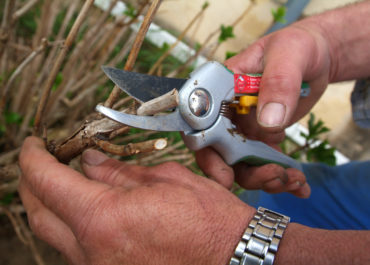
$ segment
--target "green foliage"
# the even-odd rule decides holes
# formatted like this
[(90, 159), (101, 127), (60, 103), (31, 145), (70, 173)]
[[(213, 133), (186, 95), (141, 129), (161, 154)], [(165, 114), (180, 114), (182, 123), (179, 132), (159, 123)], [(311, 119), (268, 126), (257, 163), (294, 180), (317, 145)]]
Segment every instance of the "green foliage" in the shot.
[(63, 77), (61, 72), (59, 72), (56, 77), (55, 81), (52, 87), (52, 91), (56, 91), (58, 87), (62, 82), (63, 81)]
[(202, 46), (199, 42), (196, 42), (194, 46), (194, 48), (197, 52)]
[(238, 52), (227, 51), (225, 55), (225, 58), (226, 60), (236, 55), (237, 53)]
[(0, 200), (0, 205), (7, 206), (5, 205), (10, 205), (12, 202), (15, 196), (15, 193), (7, 193), (9, 194), (5, 194)]
[(36, 8), (33, 8), (20, 17), (18, 22), (17, 25), (17, 34), (27, 38), (31, 38), (36, 32), (37, 26), (37, 20), (40, 16), (41, 11), (39, 5), (37, 5)]
[(221, 32), (219, 38), (218, 37), (218, 42), (221, 43), (225, 41), (230, 38), (234, 38), (235, 36), (233, 32), (233, 26), (224, 26), (222, 23), (221, 28)]
[(332, 147), (328, 147), (328, 142), (329, 141), (325, 140), (317, 146), (312, 148), (308, 149), (306, 154), (307, 158), (308, 161), (315, 162), (322, 162), (332, 166), (336, 165), (336, 158), (334, 154), (336, 148)]
[(132, 4), (128, 3), (124, 12), (124, 16), (125, 15), (129, 17), (134, 18), (137, 14), (137, 12), (135, 8)]
[[(160, 49), (147, 41), (144, 41), (143, 45), (139, 53), (138, 58), (136, 65), (139, 67), (139, 71), (145, 73), (149, 71), (149, 70), (157, 61), (169, 48), (169, 44), (165, 43), (163, 45)], [(174, 57), (172, 56), (167, 56), (165, 60), (162, 62), (161, 67), (162, 75), (165, 75), (174, 69), (180, 67), (183, 63)]]
[(318, 136), (319, 136), (324, 133), (329, 132), (329, 129), (325, 126), (324, 125), (323, 121), (321, 120), (316, 121), (313, 113), (310, 113), (310, 117), (308, 121), (308, 128), (309, 132), (307, 135), (303, 133), (301, 133), (301, 137), (302, 135), (306, 140), (307, 141), (317, 140)]
[(272, 9), (271, 12), (273, 16), (273, 20), (274, 22), (278, 22), (283, 24), (286, 23), (285, 14), (286, 16), (286, 8), (283, 6), (281, 6), (276, 9)]
[(209, 3), (207, 0), (202, 6), (202, 10), (206, 9), (209, 5)]
[(316, 120), (314, 114), (310, 112), (310, 117), (307, 124), (308, 126), (308, 133), (301, 133), (301, 136), (304, 137), (306, 142), (304, 146), (300, 147), (291, 153), (290, 156), (296, 159), (302, 158), (304, 156), (308, 162), (320, 162), (325, 163), (329, 165), (336, 165), (336, 158), (334, 154), (335, 148), (329, 146), (328, 140), (324, 140), (319, 144), (317, 144), (321, 135), (330, 131), (324, 124), (323, 120)]
[(22, 121), (23, 117), (19, 114), (15, 112), (6, 112), (8, 111), (4, 112), (4, 116), (6, 124), (20, 124)]

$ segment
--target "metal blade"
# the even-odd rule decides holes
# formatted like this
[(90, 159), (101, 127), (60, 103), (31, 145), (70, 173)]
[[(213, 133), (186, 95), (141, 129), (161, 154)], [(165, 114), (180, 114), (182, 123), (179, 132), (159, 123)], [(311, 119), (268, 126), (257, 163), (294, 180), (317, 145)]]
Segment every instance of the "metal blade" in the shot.
[(129, 126), (148, 130), (163, 131), (194, 131), (183, 119), (177, 108), (175, 112), (167, 115), (151, 116), (144, 116), (132, 115), (119, 112), (101, 105), (96, 106), (97, 111), (114, 120), (121, 123), (125, 124)]
[(106, 66), (102, 66), (102, 69), (107, 76), (120, 88), (125, 92), (136, 99), (141, 102), (145, 102), (160, 96), (176, 88), (176, 89), (181, 90), (182, 85), (188, 80), (184, 79), (161, 77), (132, 72), (122, 70)]

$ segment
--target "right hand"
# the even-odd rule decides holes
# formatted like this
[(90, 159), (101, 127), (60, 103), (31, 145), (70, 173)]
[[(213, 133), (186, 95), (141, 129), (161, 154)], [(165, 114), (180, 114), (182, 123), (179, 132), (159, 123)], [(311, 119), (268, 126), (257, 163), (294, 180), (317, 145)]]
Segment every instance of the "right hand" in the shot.
[[(275, 33), (265, 36), (237, 55), (226, 61), (225, 65), (236, 73), (263, 73), (257, 108), (248, 115), (237, 115), (235, 123), (239, 129), (250, 139), (262, 141), (279, 150), (278, 144), (285, 138), (284, 129), (304, 116), (318, 100), (323, 93), (331, 77), (331, 55), (329, 51), (329, 45), (320, 27), (311, 20), (306, 19)], [(234, 166), (233, 170), (227, 166), (213, 149), (208, 148), (197, 152), (197, 162), (205, 173), (223, 185), (230, 188), (235, 179), (243, 187), (247, 189), (262, 189), (270, 193), (274, 193), (287, 191), (299, 197), (308, 197), (310, 193), (310, 188), (303, 173), (295, 169), (286, 169), (274, 164), (270, 164), (259, 167), (250, 167), (243, 163)], [(308, 82), (311, 88), (310, 96), (300, 99), (300, 89), (302, 81)], [(213, 167), (216, 163), (224, 170), (218, 170)]]

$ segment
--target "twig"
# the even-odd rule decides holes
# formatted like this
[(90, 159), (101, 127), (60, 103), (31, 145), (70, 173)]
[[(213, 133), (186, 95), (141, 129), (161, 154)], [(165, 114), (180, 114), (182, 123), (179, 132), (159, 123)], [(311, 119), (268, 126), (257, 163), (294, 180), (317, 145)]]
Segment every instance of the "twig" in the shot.
[(160, 150), (164, 149), (167, 145), (167, 139), (163, 138), (158, 138), (160, 139), (149, 140), (144, 142), (134, 143), (130, 143), (126, 145), (115, 145), (108, 142), (107, 141), (97, 140), (96, 141), (97, 146), (98, 146), (105, 151), (112, 154), (122, 156), (128, 156), (136, 154), (143, 153), (151, 152), (156, 150)]
[(12, 23), (13, 23), (17, 20), (32, 8), (39, 0), (30, 0), (19, 9), (15, 12), (14, 13), (12, 17)]
[[(241, 15), (230, 25), (233, 27), (234, 27), (250, 12), (255, 5), (255, 1), (251, 1), (251, 2)], [(222, 43), (223, 42), (218, 42), (214, 48), (210, 53), (208, 56), (209, 59), (213, 58), (215, 53)]]
[[(135, 40), (133, 44), (133, 47), (129, 55), (125, 65), (124, 70), (128, 71), (132, 70), (143, 42), (146, 34), (153, 19), (156, 12), (160, 5), (162, 1), (163, 0), (153, 0), (152, 4), (151, 4), (145, 17), (142, 23)], [(121, 90), (116, 85), (107, 99), (104, 104), (107, 107), (112, 107), (115, 102), (118, 98)]]
[(45, 84), (39, 105), (38, 104), (37, 112), (35, 118), (34, 128), (33, 135), (40, 135), (41, 131), (41, 125), (43, 122), (43, 115), (45, 110), (52, 86), (53, 86), (55, 79), (64, 60), (73, 42), (76, 37), (80, 27), (87, 15), (88, 11), (92, 4), (93, 4), (94, 0), (86, 0), (86, 1), (73, 26), (67, 37), (65, 44), (59, 55)]
[(178, 68), (167, 74), (167, 77), (174, 77), (176, 76), (187, 68), (201, 53), (205, 48), (206, 46), (216, 34), (218, 34), (220, 30), (220, 28), (217, 28), (217, 29), (208, 35), (208, 36), (202, 44), (196, 51), (195, 54), (194, 54), (187, 59), (187, 61)]
[(172, 151), (184, 145), (185, 144), (181, 141), (175, 144), (171, 145), (165, 149), (161, 151), (156, 152), (152, 154), (149, 156), (142, 158), (141, 161), (143, 163), (147, 163), (147, 164), (157, 158), (165, 155), (170, 153)]
[(159, 97), (155, 98), (154, 99), (144, 103), (137, 109), (137, 115), (152, 115), (178, 106), (179, 102), (179, 98), (178, 91), (177, 89), (173, 89), (173, 90)]
[(48, 45), (47, 39), (43, 39), (41, 45), (24, 59), (22, 63), (18, 66), (12, 74), (7, 83), (2, 93), (1, 101), (0, 102), (0, 115), (2, 115), (6, 101), (6, 97), (9, 90), (9, 89), (15, 80), (18, 75), (21, 74), (25, 67), (39, 54), (45, 50)]
[(5, 207), (0, 205), (0, 209), (9, 219), (17, 236), (22, 243), (26, 245), (28, 245), (28, 241), (27, 240), (17, 219), (10, 210)]
[(6, 165), (11, 163), (15, 161), (20, 151), (20, 148), (16, 148), (16, 149), (11, 150), (7, 152), (2, 153), (0, 156), (0, 166)]
[(194, 17), (183, 31), (178, 37), (176, 41), (170, 46), (168, 50), (164, 52), (161, 56), (155, 63), (151, 68), (148, 73), (149, 75), (153, 74), (162, 63), (170, 54), (171, 52), (177, 45), (185, 36), (190, 29), (199, 18), (201, 18), (202, 15), (209, 5), (208, 4), (204, 4), (202, 8)]
[(25, 237), (27, 241), (27, 245), (28, 245), (33, 255), (35, 261), (37, 265), (45, 265), (45, 263), (37, 248), (31, 232), (28, 227), (25, 223), (20, 214), (21, 213), (15, 213), (15, 216), (18, 224), (19, 224), (23, 234)]
[[(16, 179), (10, 182), (1, 184), (1, 181), (0, 184), (0, 197), (2, 197), (7, 194), (11, 194), (17, 191), (18, 185), (19, 185), (19, 181), (20, 180)], [(19, 175), (16, 175), (15, 178), (18, 178)]]
[(127, 142), (132, 141), (139, 138), (146, 138), (154, 134), (159, 132), (156, 131), (143, 131), (145, 132), (141, 132), (130, 135), (124, 136), (126, 137), (119, 138), (119, 142), (124, 143), (122, 142)]
[(10, 182), (18, 178), (19, 177), (21, 172), (20, 169), (16, 163), (14, 163), (0, 167), (0, 183)]

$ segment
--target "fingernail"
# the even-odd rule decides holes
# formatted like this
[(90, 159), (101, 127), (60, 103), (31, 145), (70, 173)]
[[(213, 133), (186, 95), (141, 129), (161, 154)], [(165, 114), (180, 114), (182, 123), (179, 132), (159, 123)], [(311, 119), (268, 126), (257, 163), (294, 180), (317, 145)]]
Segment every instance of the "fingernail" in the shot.
[(81, 160), (83, 161), (81, 162), (90, 166), (96, 166), (100, 164), (109, 159), (109, 157), (102, 153), (98, 151), (91, 149), (89, 149), (83, 152)]
[(295, 182), (290, 184), (289, 184), (286, 189), (287, 191), (291, 191), (296, 190), (302, 187), (302, 183), (301, 183), (298, 181)]
[(285, 105), (278, 103), (275, 102), (271, 102), (264, 105), (258, 117), (258, 121), (262, 126), (267, 127), (277, 127), (282, 125), (284, 121), (286, 109)]

